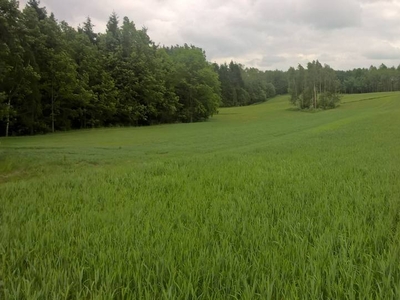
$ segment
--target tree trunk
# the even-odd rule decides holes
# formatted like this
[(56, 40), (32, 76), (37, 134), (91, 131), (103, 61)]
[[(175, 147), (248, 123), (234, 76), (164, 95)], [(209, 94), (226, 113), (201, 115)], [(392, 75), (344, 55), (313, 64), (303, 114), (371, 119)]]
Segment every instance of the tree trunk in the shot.
[(11, 102), (11, 96), (9, 96), (7, 106), (7, 111), (6, 128), (6, 137), (10, 136), (9, 135), (10, 118)]
[(55, 128), (54, 123), (55, 123), (54, 118), (54, 92), (53, 83), (53, 79), (52, 79), (51, 96), (51, 110), (52, 110), (51, 114), (52, 122), (52, 130), (53, 134), (55, 132)]
[(318, 108), (317, 107), (317, 91), (315, 83), (314, 86), (314, 97), (313, 95), (314, 101), (314, 109)]
[(191, 94), (191, 90), (189, 88), (189, 93), (190, 109), (190, 123), (193, 123), (193, 106)]

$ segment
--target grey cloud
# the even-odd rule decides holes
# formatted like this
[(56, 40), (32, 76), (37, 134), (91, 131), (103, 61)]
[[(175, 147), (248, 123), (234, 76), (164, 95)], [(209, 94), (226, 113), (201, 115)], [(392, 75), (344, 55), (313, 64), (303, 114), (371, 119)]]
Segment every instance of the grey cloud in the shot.
[(364, 55), (366, 58), (374, 60), (391, 60), (400, 59), (400, 48), (391, 46), (390, 44), (385, 43), (373, 47), (365, 52)]
[[(59, 21), (66, 20), (70, 25), (76, 26), (84, 22), (89, 15), (94, 21), (98, 21), (102, 20), (101, 23), (105, 20), (106, 22), (113, 9), (110, 5), (111, 1), (107, 0), (101, 0), (106, 5), (97, 5), (95, 1), (90, 1), (70, 0), (66, 1), (58, 0), (47, 0), (45, 1), (41, 0), (41, 6), (45, 6), (48, 12), (54, 12), (56, 17)], [(24, 7), (28, 0), (20, 0), (20, 7)], [(105, 9), (105, 7), (111, 7), (111, 10)]]
[(361, 21), (361, 5), (355, 1), (340, 0), (330, 1), (324, 1), (306, 0), (299, 3), (299, 16), (301, 20), (314, 26), (318, 29), (337, 29), (356, 26), (360, 25)]
[(244, 64), (265, 69), (285, 69), (315, 59), (339, 69), (345, 69), (357, 67), (366, 67), (372, 64), (380, 64), (380, 59), (387, 65), (398, 65), (400, 41), (400, 0), (336, 0), (332, 1), (316, 0), (233, 0), (229, 1), (219, 0), (149, 0), (145, 1), (135, 0), (42, 0), (42, 4), (55, 13), (58, 20), (65, 20), (71, 25), (76, 26), (84, 21), (87, 15), (91, 17), (98, 31), (104, 31), (109, 16), (113, 10), (122, 17), (126, 15), (139, 27), (146, 26), (153, 41), (162, 45), (170, 45), (187, 43), (202, 47), (206, 52), (209, 60), (220, 62), (228, 61), (232, 59)]
[(276, 55), (266, 55), (261, 58), (263, 59), (255, 59), (247, 63), (251, 66), (256, 66), (265, 68), (270, 67), (277, 63), (281, 63), (286, 61), (286, 58), (282, 56)]
[(392, 3), (396, 1), (394, 0), (360, 0), (361, 3), (374, 3), (387, 2)]

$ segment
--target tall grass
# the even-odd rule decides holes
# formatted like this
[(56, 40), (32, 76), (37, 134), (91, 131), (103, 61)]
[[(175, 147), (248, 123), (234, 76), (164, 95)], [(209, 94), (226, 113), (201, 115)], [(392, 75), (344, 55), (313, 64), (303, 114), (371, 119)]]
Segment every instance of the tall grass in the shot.
[(284, 97), (253, 107), (221, 109), (220, 114), (207, 123), (136, 128), (106, 129), (0, 140), (0, 298), (7, 299), (400, 299), (400, 293), (400, 117), (400, 93), (376, 94), (376, 98), (365, 101), (370, 95), (346, 97), (341, 107), (335, 110), (311, 114), (291, 111)]

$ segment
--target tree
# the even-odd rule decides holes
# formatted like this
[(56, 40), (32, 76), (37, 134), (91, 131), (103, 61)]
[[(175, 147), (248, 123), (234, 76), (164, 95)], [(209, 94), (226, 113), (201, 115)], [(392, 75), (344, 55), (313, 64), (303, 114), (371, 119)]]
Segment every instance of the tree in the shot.
[(277, 94), (282, 95), (288, 93), (288, 83), (287, 72), (284, 72), (279, 70), (275, 70), (273, 71), (265, 71), (265, 81), (272, 84), (273, 85), (275, 89)]
[(10, 120), (12, 112), (12, 100), (17, 94), (22, 83), (21, 74), (24, 68), (23, 55), (23, 51), (18, 34), (20, 29), (18, 23), (20, 16), (18, 8), (18, 4), (16, 1), (0, 0), (0, 68), (0, 117), (2, 121), (5, 117), (5, 136), (9, 135)]
[(16, 103), (33, 92), (29, 83), (38, 79), (39, 75), (34, 71), (26, 54), (24, 47), (26, 41), (24, 28), (21, 21), (21, 14), (18, 8), (18, 4), (16, 1), (0, 0), (0, 55), (1, 66), (0, 70), (0, 121), (5, 121), (5, 136), (9, 135), (10, 128), (13, 116), (18, 116), (18, 109)]
[(111, 53), (114, 53), (118, 51), (118, 47), (120, 46), (120, 36), (119, 19), (116, 13), (114, 11), (110, 16), (108, 22), (106, 26), (106, 33), (105, 40), (106, 50)]
[(274, 97), (276, 94), (275, 86), (271, 83), (266, 81), (265, 73), (255, 68), (250, 68), (242, 71), (244, 83), (245, 85), (245, 89), (249, 96), (248, 104), (263, 102), (270, 98)]
[(251, 97), (245, 83), (244, 77), (246, 72), (241, 65), (231, 61), (228, 66), (226, 63), (214, 68), (218, 73), (221, 84), (222, 106), (238, 106), (247, 105), (251, 103)]
[(171, 75), (175, 89), (175, 93), (179, 98), (180, 107), (177, 113), (180, 121), (187, 122), (202, 121), (207, 119), (211, 116), (216, 113), (221, 101), (220, 83), (218, 79), (218, 75), (211, 64), (207, 62), (205, 55), (202, 49), (192, 46), (185, 45), (182, 47), (177, 46), (166, 49), (171, 57), (175, 67), (174, 73)]
[(40, 7), (40, 1), (36, 0), (29, 0), (27, 3), (27, 5), (35, 10), (38, 17), (39, 21), (41, 21), (47, 18), (47, 12), (45, 7)]
[(98, 34), (95, 33), (93, 29), (94, 27), (94, 25), (93, 25), (90, 17), (87, 17), (86, 22), (84, 22), (83, 26), (82, 31), (89, 39), (89, 40), (92, 44), (96, 44), (97, 42)]
[(327, 65), (323, 67), (318, 61), (308, 62), (306, 70), (303, 66), (299, 65), (297, 69), (291, 68), (288, 71), (288, 79), (290, 96), (290, 100), (292, 104), (297, 106), (301, 109), (307, 109), (311, 108), (315, 109), (319, 108), (324, 109), (333, 108), (337, 106), (340, 101), (339, 90), (340, 92), (340, 84), (337, 79), (335, 71)]

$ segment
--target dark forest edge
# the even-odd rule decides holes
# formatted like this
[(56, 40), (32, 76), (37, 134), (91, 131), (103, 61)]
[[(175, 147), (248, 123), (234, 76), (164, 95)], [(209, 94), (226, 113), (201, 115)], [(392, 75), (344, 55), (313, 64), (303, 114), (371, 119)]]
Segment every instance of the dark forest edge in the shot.
[(384, 65), (350, 71), (335, 71), (327, 65), (322, 66), (318, 61), (310, 62), (305, 69), (300, 65), (287, 71), (261, 71), (255, 68), (247, 68), (234, 62), (220, 65), (208, 62), (204, 51), (200, 48), (190, 45), (166, 47), (155, 44), (148, 35), (146, 27), (139, 30), (127, 16), (120, 22), (115, 12), (110, 16), (105, 33), (94, 33), (94, 26), (89, 17), (77, 30), (64, 21), (59, 22), (53, 14), (48, 14), (45, 7), (40, 7), (40, 1), (30, 0), (22, 12), (16, 0), (0, 0), (0, 136), (35, 134), (84, 128), (116, 126), (140, 126), (165, 123), (204, 121), (217, 112), (219, 107), (240, 106), (263, 102), (277, 94), (290, 94), (291, 102), (301, 109), (325, 109), (337, 106), (340, 93), (356, 93), (400, 90), (400, 68), (388, 68)]

